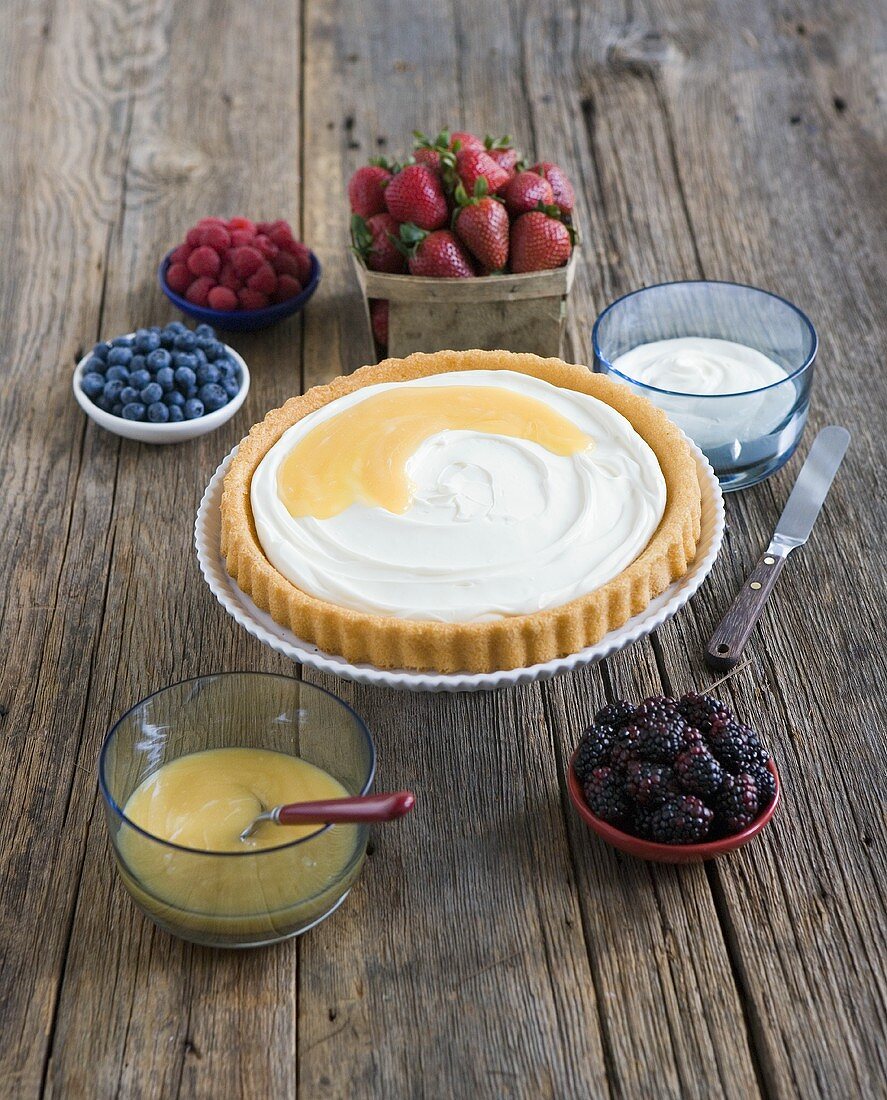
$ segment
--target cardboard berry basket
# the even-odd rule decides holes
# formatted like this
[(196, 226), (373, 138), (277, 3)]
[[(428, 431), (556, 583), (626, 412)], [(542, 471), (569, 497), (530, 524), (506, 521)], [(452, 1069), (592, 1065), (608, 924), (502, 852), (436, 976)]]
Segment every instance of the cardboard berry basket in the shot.
[(434, 278), (379, 273), (367, 269), (358, 256), (351, 254), (363, 295), (367, 322), (372, 340), (369, 299), (386, 299), (389, 303), (387, 356), (402, 357), (416, 351), (465, 350), (473, 349), (529, 352), (544, 356), (561, 356), (567, 304), (578, 260), (578, 238), (567, 264), (559, 269), (523, 274), (509, 274), (469, 278)]

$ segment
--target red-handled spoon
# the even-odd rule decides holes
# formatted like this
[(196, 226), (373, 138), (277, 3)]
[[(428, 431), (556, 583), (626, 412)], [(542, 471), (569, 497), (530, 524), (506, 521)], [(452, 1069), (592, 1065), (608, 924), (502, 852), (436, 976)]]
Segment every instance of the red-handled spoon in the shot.
[(282, 805), (263, 812), (240, 834), (240, 839), (246, 841), (261, 823), (266, 821), (279, 825), (313, 824), (366, 823), (386, 822), (402, 817), (413, 808), (415, 801), (414, 793), (404, 790), (379, 794)]

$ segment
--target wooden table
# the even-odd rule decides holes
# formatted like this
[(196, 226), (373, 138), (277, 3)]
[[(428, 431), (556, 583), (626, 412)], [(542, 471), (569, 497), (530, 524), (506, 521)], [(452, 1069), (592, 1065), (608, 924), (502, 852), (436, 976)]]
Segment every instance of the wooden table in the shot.
[[(0, 191), (3, 485), (0, 757), (3, 761), (0, 1092), (5, 1096), (109, 1097), (792, 1096), (885, 1096), (884, 564), (885, 24), (878, 1), (517, 3), (327, 0), (246, 3), (11, 0), (0, 11)], [(705, 276), (760, 284), (789, 297), (812, 315), (822, 338), (808, 443), (824, 422), (847, 424), (854, 441), (809, 545), (790, 562), (750, 647), (751, 661), (722, 691), (769, 740), (784, 779), (785, 801), (773, 824), (753, 846), (711, 865), (680, 868), (635, 863), (596, 842), (565, 798), (564, 765), (582, 727), (604, 699), (707, 686), (700, 648), (771, 531), (801, 462), (728, 502), (728, 538), (712, 576), (687, 609), (649, 640), (588, 671), (520, 690), (457, 696), (390, 694), (304, 673), (345, 696), (369, 722), (379, 745), (381, 786), (415, 786), (422, 808), (378, 837), (361, 881), (337, 916), (305, 937), (275, 949), (230, 954), (195, 948), (156, 931), (132, 906), (116, 880), (95, 783), (98, 746), (113, 719), (144, 694), (183, 677), (223, 669), (298, 670), (250, 638), (221, 611), (201, 579), (192, 549), (192, 522), (203, 487), (222, 456), (264, 412), (301, 388), (351, 370), (369, 356), (346, 241), (345, 180), (370, 155), (403, 149), (411, 130), (449, 124), (517, 135), (520, 144), (563, 163), (576, 181), (586, 242), (572, 302), (569, 354), (588, 362), (591, 321), (606, 301), (648, 282)], [(153, 278), (159, 255), (206, 213), (288, 216), (322, 257), (325, 281), (304, 317), (235, 343), (254, 373), (244, 409), (215, 435), (173, 448), (129, 444), (90, 425), (71, 398), (70, 369), (92, 341), (172, 316)]]

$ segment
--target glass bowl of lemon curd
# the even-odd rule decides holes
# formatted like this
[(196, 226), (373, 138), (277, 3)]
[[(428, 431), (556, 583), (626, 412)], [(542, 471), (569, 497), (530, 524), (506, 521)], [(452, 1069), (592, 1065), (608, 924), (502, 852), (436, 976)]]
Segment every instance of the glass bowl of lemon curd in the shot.
[(763, 480), (782, 467), (796, 449), (806, 424), (818, 339), (810, 319), (791, 302), (767, 291), (736, 283), (712, 281), (686, 281), (654, 285), (631, 293), (610, 304), (597, 318), (591, 335), (597, 370), (640, 393), (660, 408), (704, 451), (725, 491), (741, 489)]
[(270, 944), (304, 932), (331, 914), (343, 902), (363, 865), (369, 831), (365, 824), (280, 826), (265, 821), (246, 842), (239, 835), (260, 812), (282, 804), (367, 794), (375, 772), (375, 751), (367, 726), (347, 704), (322, 688), (285, 676), (256, 673), (225, 673), (183, 681), (149, 696), (127, 712), (107, 734), (100, 755), (99, 778), (111, 843), (123, 884), (135, 902), (157, 925), (180, 938), (215, 947), (246, 947)]

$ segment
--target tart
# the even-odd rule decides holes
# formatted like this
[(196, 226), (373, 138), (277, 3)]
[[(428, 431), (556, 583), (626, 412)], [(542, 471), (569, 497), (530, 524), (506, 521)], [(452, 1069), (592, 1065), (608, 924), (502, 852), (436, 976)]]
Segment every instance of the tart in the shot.
[(587, 368), (525, 353), (467, 351), (412, 355), (371, 365), (293, 398), (266, 416), (240, 444), (224, 480), (221, 538), (227, 569), (242, 590), (280, 625), (327, 652), (382, 668), (482, 672), (529, 666), (584, 649), (640, 612), (693, 562), (700, 534), (701, 496), (694, 455), (683, 434), (650, 402)]

